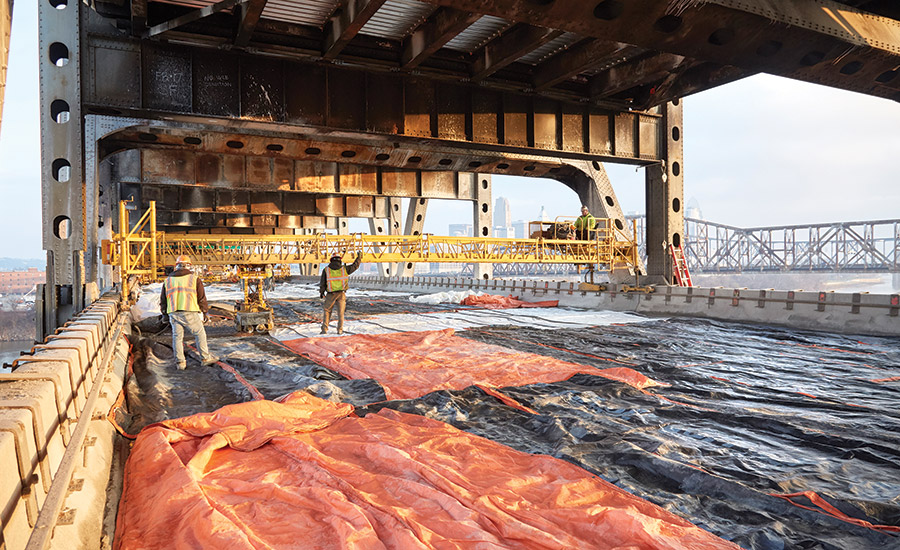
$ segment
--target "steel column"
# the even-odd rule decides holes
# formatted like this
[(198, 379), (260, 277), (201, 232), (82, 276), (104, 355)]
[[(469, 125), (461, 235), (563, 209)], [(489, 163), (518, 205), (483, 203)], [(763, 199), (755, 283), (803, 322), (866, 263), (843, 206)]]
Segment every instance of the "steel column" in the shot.
[[(417, 236), (422, 234), (428, 202), (428, 199), (422, 198), (412, 198), (409, 202), (405, 227), (404, 234)], [(398, 264), (398, 274), (402, 277), (409, 277), (414, 275), (414, 263)]]
[(660, 283), (671, 283), (673, 279), (673, 262), (668, 249), (670, 244), (676, 247), (684, 245), (683, 179), (682, 106), (680, 101), (674, 101), (659, 107), (663, 113), (663, 126), (666, 130), (661, 139), (660, 148), (664, 162), (646, 168), (645, 184), (646, 188), (645, 196), (647, 219), (647, 273), (651, 280)]
[(63, 3), (57, 8), (50, 1), (39, 2), (40, 94), (40, 113), (42, 161), (43, 246), (48, 255), (44, 303), (43, 315), (46, 319), (44, 326), (50, 332), (83, 306), (83, 253), (86, 232), (83, 157), (83, 122), (81, 110), (81, 87), (80, 9), (89, 9), (80, 2)]
[[(475, 237), (492, 237), (493, 209), (491, 175), (480, 173), (469, 175), (475, 178), (475, 201), (473, 207), (473, 229)], [(493, 264), (474, 264), (474, 279), (490, 279), (493, 275)]]

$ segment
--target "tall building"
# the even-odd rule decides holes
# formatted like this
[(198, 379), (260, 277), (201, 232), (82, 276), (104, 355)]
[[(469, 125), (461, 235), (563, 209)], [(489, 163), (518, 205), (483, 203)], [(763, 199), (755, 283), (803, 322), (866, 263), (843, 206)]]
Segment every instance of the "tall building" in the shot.
[(511, 225), (511, 218), (509, 202), (505, 197), (498, 197), (495, 202), (494, 219), (494, 227), (507, 227)]
[(699, 219), (703, 219), (703, 215), (700, 207), (699, 202), (695, 197), (691, 197), (687, 202), (685, 212), (685, 216), (690, 218)]
[(544, 206), (542, 206), (540, 211), (539, 220), (542, 221), (551, 221), (548, 215)]
[(512, 223), (512, 225), (514, 232), (514, 237), (518, 239), (528, 238), (529, 222), (525, 220), (517, 220)]

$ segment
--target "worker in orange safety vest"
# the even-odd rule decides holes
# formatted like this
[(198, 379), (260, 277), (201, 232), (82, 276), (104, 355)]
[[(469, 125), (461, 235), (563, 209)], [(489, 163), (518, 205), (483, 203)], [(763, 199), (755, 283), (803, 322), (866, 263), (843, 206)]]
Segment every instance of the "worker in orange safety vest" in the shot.
[(346, 291), (349, 287), (349, 275), (358, 269), (361, 259), (361, 253), (358, 253), (355, 260), (351, 265), (343, 264), (341, 256), (336, 254), (330, 258), (330, 262), (323, 271), (320, 280), (320, 297), (325, 298), (324, 304), (323, 321), (321, 329), (321, 334), (326, 334), (333, 308), (337, 303), (338, 315), (337, 334), (343, 334), (343, 325), (346, 306)]
[(160, 306), (162, 317), (168, 320), (172, 328), (173, 350), (175, 355), (177, 368), (183, 371), (186, 367), (183, 343), (185, 329), (193, 335), (204, 367), (215, 363), (219, 360), (209, 353), (204, 325), (209, 319), (207, 312), (209, 308), (203, 284), (198, 275), (191, 271), (191, 261), (188, 256), (182, 255), (176, 259), (175, 270), (167, 277), (161, 289)]

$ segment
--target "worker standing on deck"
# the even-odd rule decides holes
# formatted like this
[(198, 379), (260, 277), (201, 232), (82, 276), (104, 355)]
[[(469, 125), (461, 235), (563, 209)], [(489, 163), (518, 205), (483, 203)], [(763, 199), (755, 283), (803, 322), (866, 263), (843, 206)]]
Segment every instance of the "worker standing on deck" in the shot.
[(596, 219), (591, 215), (587, 206), (581, 206), (581, 216), (577, 218), (574, 224), (577, 236), (577, 240), (592, 240), (594, 235), (594, 230), (596, 226)]
[(185, 329), (193, 335), (204, 366), (215, 363), (217, 359), (208, 351), (207, 338), (203, 324), (208, 321), (208, 305), (203, 284), (198, 275), (191, 271), (191, 259), (182, 254), (176, 260), (175, 270), (167, 277), (161, 289), (160, 308), (162, 315), (168, 317), (172, 329), (173, 349), (176, 359), (176, 365), (179, 370), (184, 370), (186, 366), (183, 343)]
[(325, 297), (321, 333), (326, 335), (333, 307), (337, 304), (338, 314), (337, 334), (342, 334), (346, 302), (346, 291), (349, 287), (349, 275), (358, 269), (361, 259), (361, 253), (358, 253), (354, 262), (348, 265), (342, 263), (341, 255), (335, 255), (330, 258), (330, 262), (323, 271), (320, 280), (320, 297)]

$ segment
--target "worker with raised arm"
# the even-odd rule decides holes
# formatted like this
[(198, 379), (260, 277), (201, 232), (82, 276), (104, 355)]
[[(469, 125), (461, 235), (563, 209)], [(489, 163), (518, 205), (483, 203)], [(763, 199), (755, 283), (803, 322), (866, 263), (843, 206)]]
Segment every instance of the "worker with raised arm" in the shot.
[(162, 316), (168, 317), (172, 330), (173, 349), (176, 360), (176, 365), (179, 370), (184, 370), (186, 366), (183, 343), (185, 329), (194, 337), (203, 366), (216, 363), (218, 359), (209, 353), (204, 325), (209, 320), (207, 312), (209, 308), (203, 284), (198, 275), (191, 271), (191, 261), (188, 256), (182, 255), (176, 259), (175, 270), (167, 277), (161, 289), (160, 306)]
[(342, 263), (342, 256), (335, 254), (330, 259), (330, 263), (324, 268), (320, 280), (320, 298), (325, 297), (321, 334), (327, 333), (333, 307), (337, 304), (338, 313), (337, 334), (343, 334), (343, 325), (346, 306), (346, 291), (349, 287), (349, 275), (358, 269), (361, 259), (361, 253), (358, 253), (354, 262), (348, 265)]
[(596, 219), (591, 215), (587, 206), (581, 206), (581, 216), (577, 218), (574, 224), (577, 240), (592, 240), (594, 236), (594, 230), (596, 226)]

